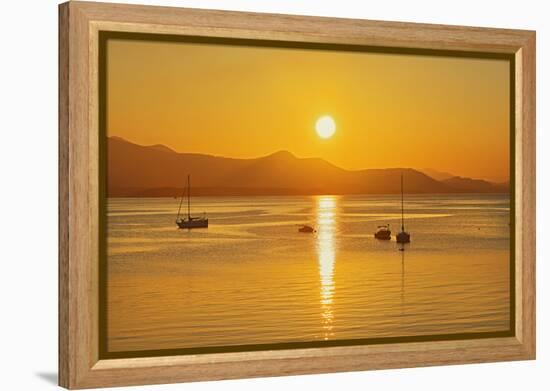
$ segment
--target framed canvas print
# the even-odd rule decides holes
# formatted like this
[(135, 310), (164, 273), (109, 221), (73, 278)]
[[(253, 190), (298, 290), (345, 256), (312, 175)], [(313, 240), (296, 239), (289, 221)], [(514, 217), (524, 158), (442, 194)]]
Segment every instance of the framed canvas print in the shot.
[(60, 269), (60, 386), (82, 388), (528, 359), (535, 359), (535, 32), (527, 31), (79, 2), (60, 4), (60, 125)]

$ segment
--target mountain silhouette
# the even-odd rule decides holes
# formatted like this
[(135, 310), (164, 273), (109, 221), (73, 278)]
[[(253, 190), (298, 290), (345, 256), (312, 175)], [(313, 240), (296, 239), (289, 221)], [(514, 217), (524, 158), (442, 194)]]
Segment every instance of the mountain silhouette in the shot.
[(461, 191), (462, 192), (476, 192), (481, 193), (502, 192), (506, 192), (510, 186), (507, 184), (497, 184), (489, 182), (485, 180), (468, 178), (464, 177), (455, 176), (441, 181), (453, 188)]
[(107, 197), (139, 197), (180, 196), (185, 187), (187, 174), (191, 175), (193, 195), (304, 195), (327, 194), (388, 194), (400, 192), (400, 175), (405, 175), (405, 193), (449, 193), (480, 192), (487, 193), (508, 191), (499, 186), (484, 181), (455, 177), (443, 181), (439, 181), (417, 170), (406, 168), (369, 169), (352, 171), (340, 168), (320, 158), (299, 158), (287, 151), (279, 151), (263, 157), (248, 159), (239, 159), (192, 153), (178, 153), (163, 145), (141, 146), (117, 137), (109, 137), (107, 144)]

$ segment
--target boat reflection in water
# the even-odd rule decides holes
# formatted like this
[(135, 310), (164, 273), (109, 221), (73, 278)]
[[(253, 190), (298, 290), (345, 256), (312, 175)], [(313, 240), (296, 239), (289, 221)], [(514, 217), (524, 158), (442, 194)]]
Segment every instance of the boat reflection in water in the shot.
[(325, 341), (334, 336), (333, 329), (333, 297), (335, 288), (333, 274), (334, 276), (335, 252), (335, 239), (336, 223), (335, 218), (338, 199), (334, 196), (320, 196), (317, 200), (317, 249), (320, 280), (320, 299), (322, 323), (322, 337)]

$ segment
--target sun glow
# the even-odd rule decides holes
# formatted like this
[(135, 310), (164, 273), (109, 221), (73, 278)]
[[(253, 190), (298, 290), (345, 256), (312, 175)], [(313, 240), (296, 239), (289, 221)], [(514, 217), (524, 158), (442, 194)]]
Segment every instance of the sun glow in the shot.
[(320, 138), (326, 139), (331, 138), (334, 134), (336, 130), (336, 125), (334, 119), (330, 116), (326, 115), (319, 118), (316, 123), (315, 128), (317, 133)]

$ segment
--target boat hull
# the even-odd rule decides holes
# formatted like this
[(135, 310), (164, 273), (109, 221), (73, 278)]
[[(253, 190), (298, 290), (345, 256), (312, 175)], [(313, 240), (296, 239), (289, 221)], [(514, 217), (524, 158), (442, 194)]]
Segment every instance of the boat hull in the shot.
[(403, 232), (399, 232), (396, 236), (396, 242), (399, 243), (410, 243), (410, 234), (407, 232), (401, 231)]
[(391, 232), (378, 232), (374, 234), (374, 237), (379, 240), (391, 240)]
[(176, 223), (180, 229), (186, 229), (203, 228), (207, 228), (208, 226), (208, 219), (195, 219), (191, 220), (180, 220), (176, 221)]
[(379, 227), (378, 225), (378, 230), (374, 233), (374, 237), (379, 240), (390, 240), (391, 238), (391, 231), (389, 225), (380, 225)]

